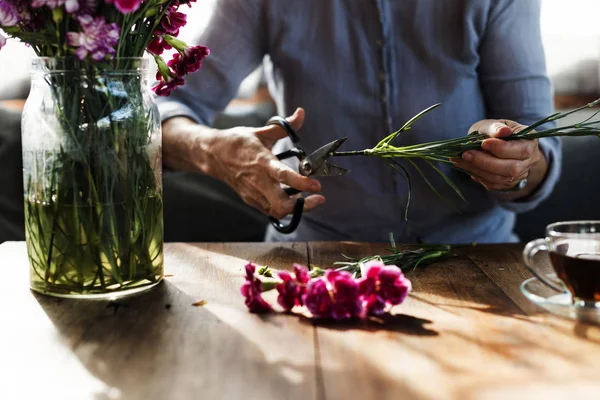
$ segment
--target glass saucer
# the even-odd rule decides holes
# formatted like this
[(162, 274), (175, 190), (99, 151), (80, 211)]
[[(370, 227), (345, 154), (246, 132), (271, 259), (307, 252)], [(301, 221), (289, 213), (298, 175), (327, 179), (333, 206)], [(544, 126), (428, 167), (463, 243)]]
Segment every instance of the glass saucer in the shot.
[[(558, 293), (540, 282), (538, 278), (534, 277), (524, 281), (521, 285), (520, 289), (524, 296), (533, 303), (555, 315), (565, 318), (588, 323), (600, 324), (600, 303), (595, 303), (595, 305), (584, 304), (573, 304), (572, 297), (570, 292)], [(559, 282), (555, 274), (548, 274), (548, 279), (554, 282)]]

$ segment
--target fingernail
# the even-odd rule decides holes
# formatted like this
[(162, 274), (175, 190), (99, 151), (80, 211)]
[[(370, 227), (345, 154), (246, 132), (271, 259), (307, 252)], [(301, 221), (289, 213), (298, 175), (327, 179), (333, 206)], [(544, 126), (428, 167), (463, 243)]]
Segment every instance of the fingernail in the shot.
[(311, 187), (312, 190), (317, 192), (321, 190), (321, 186), (320, 183), (316, 182), (312, 184)]
[(462, 159), (466, 161), (470, 161), (473, 160), (473, 154), (470, 152), (468, 151), (464, 153), (463, 152)]
[(485, 150), (490, 150), (492, 146), (491, 145), (487, 140), (485, 141), (483, 141), (481, 145), (481, 148)]

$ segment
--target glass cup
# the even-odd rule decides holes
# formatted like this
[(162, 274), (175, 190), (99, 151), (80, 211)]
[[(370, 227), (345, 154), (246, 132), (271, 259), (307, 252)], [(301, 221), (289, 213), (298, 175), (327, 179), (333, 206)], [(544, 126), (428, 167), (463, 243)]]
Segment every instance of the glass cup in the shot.
[[(528, 243), (523, 252), (524, 261), (527, 268), (541, 281), (548, 286), (560, 292), (571, 292), (574, 306), (600, 308), (600, 221), (569, 221), (553, 223), (546, 227), (546, 239), (537, 239)], [(538, 271), (534, 258), (539, 251), (548, 251), (552, 265), (558, 278), (556, 282), (550, 280)]]

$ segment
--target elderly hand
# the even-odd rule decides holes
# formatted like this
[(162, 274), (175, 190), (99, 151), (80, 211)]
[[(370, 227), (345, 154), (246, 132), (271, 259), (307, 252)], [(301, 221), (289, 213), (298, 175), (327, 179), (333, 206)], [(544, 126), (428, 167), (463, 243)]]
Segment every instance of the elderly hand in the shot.
[[(258, 128), (238, 127), (226, 130), (215, 130), (197, 124), (187, 118), (175, 118), (163, 124), (163, 153), (166, 165), (178, 169), (200, 172), (224, 181), (238, 193), (244, 202), (268, 215), (280, 219), (293, 212), (297, 196), (288, 196), (281, 187), (281, 183), (304, 192), (319, 193), (322, 187), (318, 181), (301, 175), (278, 160), (271, 150), (277, 140), (288, 137), (284, 129), (275, 125)], [(308, 211), (324, 203), (326, 198), (317, 194), (306, 197), (304, 210)], [(304, 110), (299, 108), (288, 120), (295, 130), (300, 130), (304, 120)]]
[[(498, 138), (509, 136), (527, 127), (511, 120), (482, 120), (473, 125), (468, 132), (478, 131), (491, 137), (483, 141), (481, 150), (470, 150), (463, 153), (461, 158), (452, 160), (455, 166), (462, 169), (471, 175), (472, 179), (484, 186), (488, 191), (503, 192), (509, 201), (525, 197), (534, 192), (544, 179), (548, 169), (548, 164), (543, 154), (539, 149), (537, 140), (522, 140), (506, 141)], [(527, 179), (527, 183), (523, 189), (515, 190), (523, 179)]]

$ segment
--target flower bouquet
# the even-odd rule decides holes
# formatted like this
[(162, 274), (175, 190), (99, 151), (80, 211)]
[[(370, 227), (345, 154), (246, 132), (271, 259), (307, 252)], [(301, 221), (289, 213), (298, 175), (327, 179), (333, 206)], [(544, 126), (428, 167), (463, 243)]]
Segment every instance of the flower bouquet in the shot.
[[(204, 46), (188, 46), (176, 37), (187, 21), (181, 7), (190, 5), (189, 0), (0, 0), (0, 27), (8, 36), (19, 39), (34, 50), (38, 57), (34, 60), (31, 91), (23, 111), (22, 130), (26, 237), (32, 289), (47, 294), (70, 297), (112, 297), (146, 289), (158, 283), (163, 277), (163, 251), (161, 130), (159, 117), (148, 82), (148, 53), (158, 65), (157, 83), (152, 89), (159, 95), (165, 96), (184, 83), (185, 75), (197, 71), (210, 51)], [(161, 56), (166, 49), (175, 49), (173, 58), (167, 62)], [(0, 34), (0, 49), (7, 39)]]

